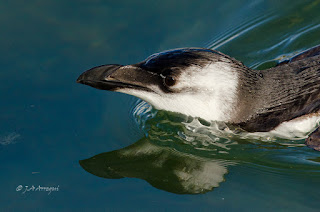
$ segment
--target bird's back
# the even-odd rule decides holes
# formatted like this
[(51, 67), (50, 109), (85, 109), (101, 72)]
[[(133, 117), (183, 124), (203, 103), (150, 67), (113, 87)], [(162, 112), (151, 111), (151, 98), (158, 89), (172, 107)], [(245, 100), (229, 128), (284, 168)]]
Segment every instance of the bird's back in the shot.
[[(273, 129), (283, 122), (291, 120), (306, 115), (311, 115), (317, 113), (320, 109), (320, 55), (309, 57), (310, 56), (309, 52), (306, 52), (305, 57), (299, 56), (300, 59), (294, 59), (291, 63), (290, 60), (287, 64), (283, 63), (278, 66), (266, 70), (260, 71), (261, 77), (259, 81), (257, 100), (255, 106), (256, 110), (249, 119), (238, 124), (247, 131), (269, 131)], [(320, 52), (320, 47), (316, 47), (319, 54)]]

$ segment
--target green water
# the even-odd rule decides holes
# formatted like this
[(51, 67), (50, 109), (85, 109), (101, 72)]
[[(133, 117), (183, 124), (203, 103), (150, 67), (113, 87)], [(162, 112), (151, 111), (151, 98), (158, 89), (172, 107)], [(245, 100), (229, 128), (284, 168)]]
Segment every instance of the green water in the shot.
[[(302, 141), (277, 140), (273, 141), (243, 140), (235, 138), (220, 138), (212, 134), (205, 120), (194, 128), (192, 118), (163, 111), (157, 111), (136, 98), (122, 94), (97, 90), (75, 83), (76, 78), (84, 71), (94, 66), (108, 63), (131, 64), (142, 60), (153, 53), (172, 48), (193, 46), (213, 48), (234, 57), (250, 67), (262, 69), (274, 65), (276, 61), (286, 58), (320, 43), (320, 1), (254, 1), (250, 0), (204, 1), (83, 1), (15, 1), (1, 1), (0, 8), (0, 51), (1, 55), (0, 88), (1, 92), (0, 117), (0, 157), (1, 161), (0, 210), (33, 211), (37, 209), (47, 211), (97, 211), (102, 210), (133, 211), (199, 211), (319, 211), (320, 193), (320, 153), (305, 147)], [(52, 192), (46, 191), (44, 187), (52, 187)]]

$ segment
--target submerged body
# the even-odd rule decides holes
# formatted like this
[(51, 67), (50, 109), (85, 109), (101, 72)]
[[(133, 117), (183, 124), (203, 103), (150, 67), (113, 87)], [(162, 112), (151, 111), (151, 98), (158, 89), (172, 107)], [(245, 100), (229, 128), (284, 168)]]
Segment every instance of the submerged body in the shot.
[[(207, 49), (189, 48), (172, 50), (152, 55), (144, 61), (133, 65), (108, 65), (96, 67), (85, 72), (76, 81), (99, 89), (116, 91), (136, 96), (146, 101), (158, 109), (166, 110), (181, 113), (195, 117), (199, 117), (209, 121), (221, 121), (249, 132), (268, 132), (277, 136), (291, 139), (304, 138), (317, 128), (320, 118), (320, 45), (275, 67), (263, 71), (252, 70), (233, 58), (216, 51)], [(312, 140), (312, 148), (320, 150), (320, 138), (318, 147), (315, 138), (319, 137), (317, 129), (307, 141)]]

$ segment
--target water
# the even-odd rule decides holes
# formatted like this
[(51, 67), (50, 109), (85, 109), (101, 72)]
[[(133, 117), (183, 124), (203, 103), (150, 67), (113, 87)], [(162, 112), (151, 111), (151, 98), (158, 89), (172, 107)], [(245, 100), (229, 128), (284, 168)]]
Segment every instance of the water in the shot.
[(0, 132), (1, 170), (0, 209), (29, 211), (36, 208), (48, 211), (63, 210), (128, 210), (132, 211), (165, 210), (229, 210), (244, 211), (248, 210), (271, 211), (318, 211), (320, 196), (320, 154), (302, 145), (303, 141), (274, 140), (270, 141), (244, 140), (233, 138), (221, 138), (213, 135), (205, 121), (153, 109), (133, 97), (121, 94), (97, 90), (75, 83), (77, 76), (85, 70), (97, 65), (108, 63), (130, 64), (140, 61), (153, 53), (172, 48), (194, 46), (214, 48), (240, 60), (250, 67), (262, 69), (320, 43), (320, 1), (252, 1), (248, 0), (206, 1), (73, 1), (4, 1), (0, 4), (1, 40), (1, 58), (0, 87), (1, 93)]

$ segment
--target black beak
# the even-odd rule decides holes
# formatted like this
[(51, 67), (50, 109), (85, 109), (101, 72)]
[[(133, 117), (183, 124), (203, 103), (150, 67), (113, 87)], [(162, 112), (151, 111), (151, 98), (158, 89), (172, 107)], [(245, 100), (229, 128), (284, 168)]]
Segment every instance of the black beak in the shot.
[(76, 82), (79, 83), (91, 86), (92, 87), (103, 90), (110, 90), (114, 87), (111, 83), (107, 81), (108, 77), (115, 71), (121, 67), (123, 67), (120, 65), (105, 65), (101, 66), (95, 67), (86, 71), (79, 76)]
[(150, 89), (146, 87), (145, 80), (140, 77), (143, 70), (137, 67), (132, 66), (112, 65), (105, 65), (99, 66), (86, 71), (79, 76), (77, 80), (77, 83), (85, 84), (98, 89), (115, 91), (122, 88), (130, 88), (150, 91)]

